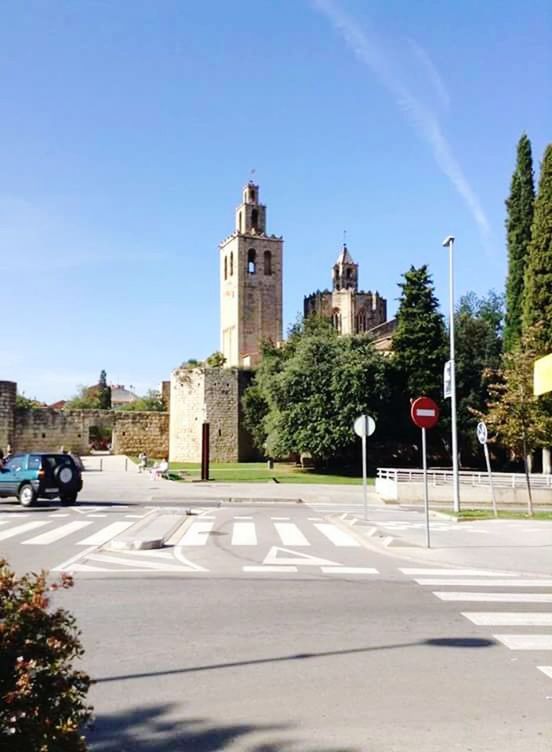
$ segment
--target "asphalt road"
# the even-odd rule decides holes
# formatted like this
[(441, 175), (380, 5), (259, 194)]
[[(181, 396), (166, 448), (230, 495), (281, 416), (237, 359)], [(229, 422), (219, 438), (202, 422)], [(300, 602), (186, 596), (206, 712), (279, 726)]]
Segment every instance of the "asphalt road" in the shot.
[(385, 752), (419, 750), (549, 752), (552, 747), (552, 677), (537, 667), (552, 667), (552, 581), (475, 570), (469, 574), (401, 559), (395, 551), (361, 545), (359, 536), (341, 524), (329, 506), (255, 505), (196, 506), (196, 514), (162, 551), (114, 552), (109, 549), (109, 533), (151, 512), (151, 504), (115, 505), (105, 502), (68, 508), (48, 507), (21, 513), (15, 504), (0, 505), (0, 550), (19, 570), (41, 568), (75, 569), (76, 588), (56, 595), (56, 602), (77, 614), (86, 653), (84, 665), (95, 681), (89, 696), (98, 717), (89, 735), (91, 749), (100, 752), (168, 752), (173, 750), (263, 752)]

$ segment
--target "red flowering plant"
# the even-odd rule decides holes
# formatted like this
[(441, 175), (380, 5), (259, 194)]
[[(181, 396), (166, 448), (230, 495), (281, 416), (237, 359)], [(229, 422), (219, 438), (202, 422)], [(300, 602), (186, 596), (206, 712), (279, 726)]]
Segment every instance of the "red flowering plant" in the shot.
[(49, 592), (72, 587), (73, 583), (71, 576), (63, 575), (57, 582), (48, 582), (46, 572), (32, 573), (18, 578), (5, 560), (0, 559), (0, 752), (83, 752), (88, 748), (81, 731), (90, 719), (92, 710), (85, 703), (90, 681), (86, 674), (74, 669), (72, 663), (83, 655), (79, 632), (73, 615), (61, 608), (51, 609), (49, 602)]

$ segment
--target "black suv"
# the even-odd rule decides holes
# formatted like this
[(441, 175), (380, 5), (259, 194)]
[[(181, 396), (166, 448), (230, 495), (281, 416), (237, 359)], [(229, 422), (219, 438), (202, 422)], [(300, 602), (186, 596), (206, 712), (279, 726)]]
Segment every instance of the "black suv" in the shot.
[(33, 505), (38, 498), (52, 499), (59, 497), (62, 503), (69, 504), (75, 504), (79, 492), (82, 488), (82, 480), (81, 471), (71, 455), (64, 453), (22, 453), (11, 456), (0, 470), (0, 497), (17, 496), (22, 506), (28, 507)]

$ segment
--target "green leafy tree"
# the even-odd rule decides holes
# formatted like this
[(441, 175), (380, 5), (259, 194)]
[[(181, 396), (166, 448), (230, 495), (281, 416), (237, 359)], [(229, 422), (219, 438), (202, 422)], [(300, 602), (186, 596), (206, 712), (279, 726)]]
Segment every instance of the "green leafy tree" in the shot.
[(484, 411), (488, 398), (487, 382), (484, 375), (488, 369), (497, 370), (501, 365), (502, 345), (503, 299), (492, 291), (486, 298), (480, 298), (472, 292), (462, 297), (455, 315), (456, 379), (458, 399), (458, 434), (461, 453), (479, 457), (481, 453), (476, 436), (476, 425), (479, 419), (473, 411)]
[(535, 196), (531, 144), (527, 135), (523, 134), (518, 142), (516, 167), (512, 177), (509, 199), (506, 200), (507, 214), (506, 224), (508, 255), (508, 269), (506, 285), (506, 310), (504, 334), (504, 345), (506, 350), (511, 350), (521, 337), (524, 290), (524, 277), (530, 240)]
[(227, 360), (221, 351), (216, 351), (207, 358), (205, 362), (208, 367), (213, 368), (222, 368)]
[[(519, 343), (509, 352), (504, 354), (501, 369), (496, 375), (495, 380), (489, 384), (489, 398), (486, 414), (481, 415), (501, 443), (510, 449), (514, 457), (524, 460), (527, 477), (528, 473), (529, 457), (536, 448), (549, 445), (552, 441), (552, 416), (543, 397), (536, 397), (533, 392), (533, 376), (534, 362), (538, 355), (542, 324), (538, 324), (525, 330)], [(531, 500), (529, 496), (530, 511), (531, 513)]]
[(40, 408), (44, 406), (42, 403), (37, 400), (26, 397), (26, 395), (17, 393), (16, 398), (16, 408), (21, 409), (30, 410)]
[(78, 388), (78, 393), (66, 402), (65, 409), (85, 410), (95, 410), (100, 409), (97, 389), (81, 385)]
[(526, 330), (540, 321), (544, 325), (537, 330), (536, 350), (538, 355), (544, 355), (552, 352), (552, 182), (552, 143), (546, 148), (541, 168), (538, 192), (534, 207), (534, 214), (526, 268), (523, 307), (523, 325)]
[(352, 428), (354, 420), (359, 414), (369, 411), (377, 418), (385, 388), (383, 357), (374, 351), (372, 343), (367, 336), (341, 337), (324, 322), (307, 320), (304, 325), (294, 327), (284, 348), (275, 348), (267, 345), (253, 385), (247, 392), (243, 403), (249, 426), (253, 427), (255, 437), (269, 456), (278, 457), (309, 452), (318, 464), (323, 464), (334, 458), (346, 455), (356, 443)]
[(410, 398), (426, 395), (438, 399), (441, 393), (443, 368), (448, 355), (445, 327), (442, 315), (439, 310), (439, 302), (435, 295), (431, 276), (426, 265), (419, 268), (412, 266), (404, 275), (404, 282), (400, 283), (401, 293), (397, 315), (397, 325), (393, 338), (393, 365), (402, 378), (402, 385)]
[(98, 392), (98, 401), (99, 409), (104, 409), (106, 410), (111, 409), (111, 389), (107, 383), (107, 375), (105, 370), (101, 370), (99, 381), (97, 388)]
[(91, 710), (85, 703), (90, 681), (87, 675), (74, 669), (72, 663), (84, 655), (74, 617), (63, 609), (50, 609), (48, 592), (72, 587), (72, 579), (65, 574), (58, 582), (48, 582), (46, 572), (17, 577), (5, 560), (0, 560), (0, 751), (5, 752), (22, 752), (26, 750), (40, 752), (85, 752), (87, 746), (82, 733), (83, 726), (90, 720)]
[(165, 409), (160, 391), (155, 390), (148, 390), (147, 394), (138, 398), (140, 399), (133, 402), (126, 403), (117, 408), (120, 411), (140, 411), (163, 412)]

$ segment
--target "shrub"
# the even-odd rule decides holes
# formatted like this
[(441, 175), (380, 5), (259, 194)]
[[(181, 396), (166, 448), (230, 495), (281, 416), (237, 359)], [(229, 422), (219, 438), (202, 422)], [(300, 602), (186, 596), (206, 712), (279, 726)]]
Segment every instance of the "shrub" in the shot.
[(86, 674), (73, 669), (72, 662), (84, 654), (75, 618), (62, 608), (52, 610), (49, 606), (48, 592), (71, 587), (73, 583), (71, 576), (64, 575), (56, 582), (47, 582), (47, 572), (33, 573), (18, 578), (5, 560), (0, 559), (0, 752), (83, 752), (88, 748), (80, 730), (90, 720), (91, 708), (84, 703), (91, 680)]

